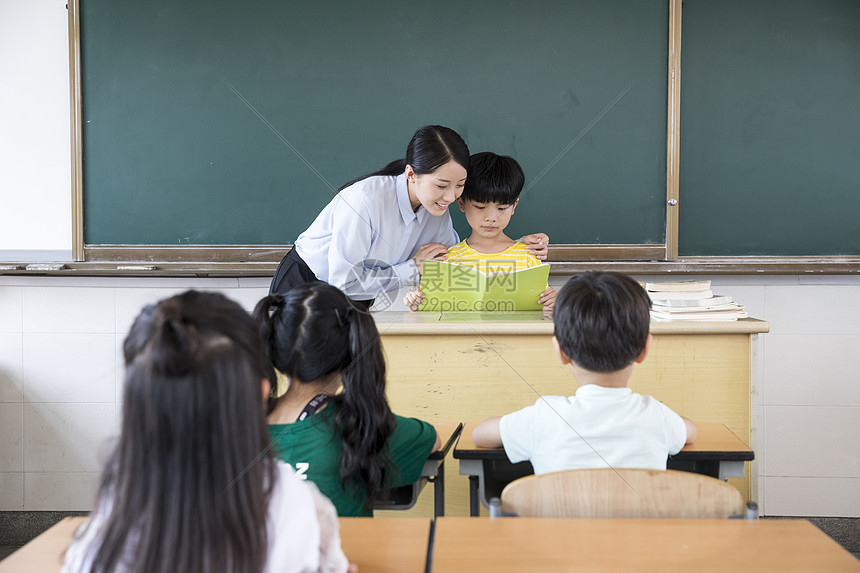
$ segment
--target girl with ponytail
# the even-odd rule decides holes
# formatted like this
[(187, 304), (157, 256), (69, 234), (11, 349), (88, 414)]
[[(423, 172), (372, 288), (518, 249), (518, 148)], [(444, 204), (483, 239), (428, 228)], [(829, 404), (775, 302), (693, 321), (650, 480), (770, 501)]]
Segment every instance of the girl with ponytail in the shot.
[(372, 317), (358, 308), (337, 288), (322, 282), (312, 282), (294, 288), (284, 295), (271, 295), (258, 302), (254, 313), (269, 356), (276, 369), (288, 377), (289, 383), (282, 396), (270, 398), (269, 429), (277, 455), (319, 488), (334, 504), (340, 516), (371, 516), (374, 496), (391, 488), (417, 481), (428, 454), (441, 447), (434, 428), (424, 421), (392, 415), (385, 394), (385, 364), (378, 332)]
[(252, 318), (237, 304), (219, 294), (190, 291), (145, 308), (136, 319), (124, 343), (125, 373), (121, 434), (104, 470), (94, 511), (76, 534), (66, 553), (63, 572), (130, 572), (180, 571), (189, 573), (287, 571), (347, 571), (348, 564), (341, 550), (335, 508), (313, 485), (303, 482), (288, 465), (268, 457), (269, 441), (262, 408), (275, 376)]
[[(320, 280), (339, 288), (356, 302), (368, 309), (378, 295), (404, 287), (418, 284), (424, 260), (436, 258), (443, 261), (448, 247), (460, 242), (447, 209), (462, 193), (469, 165), (469, 150), (462, 138), (452, 129), (437, 125), (428, 125), (418, 129), (408, 144), (405, 157), (391, 162), (380, 170), (354, 180), (343, 186), (306, 231), (302, 233), (280, 264), (272, 280), (270, 294), (282, 294), (303, 283)], [(546, 259), (548, 237), (541, 233), (520, 239), (538, 259)]]

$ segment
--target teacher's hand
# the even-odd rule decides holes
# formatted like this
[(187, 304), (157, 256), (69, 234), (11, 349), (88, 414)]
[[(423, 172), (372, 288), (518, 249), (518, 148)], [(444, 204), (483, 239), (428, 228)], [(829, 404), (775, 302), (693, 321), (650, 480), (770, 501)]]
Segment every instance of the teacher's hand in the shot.
[(439, 243), (429, 243), (419, 247), (413, 259), (420, 273), (423, 274), (423, 264), (424, 260), (431, 259), (443, 261), (446, 260), (447, 246)]
[(533, 234), (522, 237), (521, 242), (525, 244), (529, 250), (530, 253), (540, 260), (544, 260), (547, 259), (549, 238), (545, 233), (538, 233), (537, 234)]
[(417, 311), (419, 306), (423, 302), (425, 297), (423, 293), (418, 287), (414, 287), (411, 291), (406, 294), (403, 300), (404, 304), (412, 311)]

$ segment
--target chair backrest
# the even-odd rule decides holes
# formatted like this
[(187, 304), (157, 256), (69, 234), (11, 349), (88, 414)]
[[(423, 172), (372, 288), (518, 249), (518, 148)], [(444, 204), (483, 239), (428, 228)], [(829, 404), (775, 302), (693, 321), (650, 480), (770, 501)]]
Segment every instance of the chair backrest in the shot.
[(692, 473), (672, 470), (624, 469), (585, 469), (556, 472), (521, 478), (507, 485), (501, 495), (503, 513), (514, 513), (524, 517), (582, 517), (605, 518), (624, 517), (659, 518), (724, 518), (745, 513), (745, 507), (740, 492), (732, 486), (715, 478)]

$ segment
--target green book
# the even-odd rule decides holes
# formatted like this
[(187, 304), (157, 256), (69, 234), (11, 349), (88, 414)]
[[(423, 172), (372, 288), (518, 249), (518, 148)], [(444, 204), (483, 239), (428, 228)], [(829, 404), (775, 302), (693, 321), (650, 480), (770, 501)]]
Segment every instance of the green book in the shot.
[(475, 268), (442, 261), (425, 260), (419, 288), (425, 296), (424, 302), (419, 306), (418, 311), (451, 312), (503, 312), (539, 310), (543, 307), (538, 302), (540, 294), (546, 289), (550, 267), (547, 262), (535, 267), (515, 271), (486, 273)]

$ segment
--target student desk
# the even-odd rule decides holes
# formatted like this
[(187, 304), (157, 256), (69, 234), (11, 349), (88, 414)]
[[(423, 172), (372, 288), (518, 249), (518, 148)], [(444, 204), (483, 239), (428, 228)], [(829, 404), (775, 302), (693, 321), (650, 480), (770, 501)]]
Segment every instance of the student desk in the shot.
[(440, 449), (430, 454), (422, 470), (421, 477), (413, 484), (401, 486), (391, 491), (389, 497), (384, 500), (380, 499), (375, 501), (373, 510), (404, 510), (412, 508), (416, 503), (421, 492), (428, 482), (434, 482), (434, 517), (443, 516), (445, 507), (444, 478), (444, 463), (448, 453), (461, 434), (463, 424), (458, 422), (437, 422), (433, 424), (441, 443)]
[[(394, 413), (426, 419), (479, 421), (492, 416), (501, 415), (534, 403), (540, 395), (572, 395), (577, 386), (568, 368), (560, 364), (552, 348), (553, 323), (539, 312), (496, 314), (464, 313), (418, 313), (394, 311), (373, 313), (386, 351), (389, 400)], [(747, 445), (757, 450), (756, 399), (758, 364), (757, 348), (758, 334), (768, 332), (769, 323), (754, 319), (744, 319), (734, 322), (652, 322), (651, 329), (654, 338), (648, 358), (635, 368), (629, 386), (636, 392), (651, 395), (696, 422), (714, 422), (724, 424)], [(468, 486), (449, 463), (446, 493), (446, 515), (468, 515)], [(745, 477), (729, 479), (747, 500), (757, 501), (757, 467), (747, 462)], [(421, 515), (432, 516), (431, 510), (426, 507)]]
[(426, 564), (430, 529), (430, 520), (425, 518), (368, 518), (340, 518), (342, 548), (350, 562), (355, 563), (359, 566), (359, 573), (424, 573)]
[[(358, 518), (340, 518), (342, 548), (350, 562), (357, 563), (361, 573), (422, 573), (425, 569), (430, 527), (430, 519)], [(73, 533), (86, 518), (80, 517), (70, 517), (63, 520), (11, 555), (0, 563), (0, 573), (57, 573), (62, 565), (62, 555), (71, 540)]]
[[(510, 463), (503, 448), (482, 448), (475, 445), (472, 439), (472, 430), (476, 424), (466, 424), (461, 437), (453, 453), (454, 458), (459, 459), (459, 473), (470, 477), (470, 516), (479, 516), (479, 500), (485, 507), (489, 507), (489, 499), (500, 496), (505, 486), (514, 480), (534, 473), (530, 462)], [(669, 456), (666, 468), (694, 472), (722, 479), (744, 476), (744, 462), (754, 460), (754, 452), (722, 424), (700, 422), (697, 426), (698, 434), (695, 444), (686, 445), (676, 456)]]
[(457, 517), (445, 517), (437, 520), (433, 553), (434, 570), (449, 573), (481, 571), (631, 571), (645, 572), (804, 571), (814, 572), (829, 571), (860, 572), (860, 562), (826, 535), (808, 522), (799, 520), (584, 519), (514, 518), (480, 519)]

